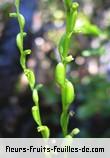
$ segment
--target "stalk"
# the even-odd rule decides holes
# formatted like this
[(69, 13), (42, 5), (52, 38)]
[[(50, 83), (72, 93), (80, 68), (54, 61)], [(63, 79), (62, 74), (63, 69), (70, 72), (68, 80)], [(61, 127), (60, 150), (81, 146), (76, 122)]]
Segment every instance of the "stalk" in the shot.
[(19, 26), (20, 31), (17, 36), (16, 39), (17, 46), (19, 50), (20, 54), (20, 63), (24, 73), (26, 76), (28, 80), (28, 83), (32, 92), (32, 96), (34, 104), (34, 106), (32, 108), (32, 114), (35, 121), (37, 125), (37, 128), (38, 132), (41, 132), (43, 138), (49, 138), (50, 132), (49, 128), (46, 126), (42, 124), (41, 116), (40, 115), (39, 102), (38, 89), (39, 85), (36, 85), (35, 80), (35, 76), (32, 70), (28, 68), (27, 69), (26, 62), (26, 56), (29, 54), (31, 54), (31, 50), (24, 50), (24, 46), (23, 46), (25, 35), (26, 37), (26, 32), (24, 32), (25, 23), (25, 19), (23, 15), (20, 12), (19, 5), (20, 7), (20, 0), (15, 0), (16, 13), (10, 13), (10, 17), (13, 17), (17, 19)]
[(57, 64), (55, 72), (56, 81), (59, 86), (61, 91), (62, 105), (62, 111), (60, 119), (60, 122), (62, 130), (63, 135), (65, 138), (68, 134), (68, 130), (69, 116), (68, 110), (69, 112), (69, 108), (75, 97), (74, 88), (72, 84), (67, 78), (66, 76), (67, 64), (73, 60), (73, 57), (70, 55), (68, 55), (70, 47), (71, 39), (73, 32), (74, 34), (74, 30), (75, 24), (77, 19), (78, 3), (74, 2), (73, 4), (72, 0), (64, 0), (64, 2), (66, 13), (66, 27), (65, 32), (61, 38), (60, 42), (59, 43), (59, 53), (61, 58), (61, 62)]

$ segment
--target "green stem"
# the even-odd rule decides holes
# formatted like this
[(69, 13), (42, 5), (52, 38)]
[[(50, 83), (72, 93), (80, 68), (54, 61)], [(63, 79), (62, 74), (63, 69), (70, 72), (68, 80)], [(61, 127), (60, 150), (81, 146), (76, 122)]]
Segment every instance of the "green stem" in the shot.
[[(20, 31), (20, 39), (17, 40), (19, 40), (18, 43), (20, 42), (19, 49), (21, 55), (20, 58), (20, 63), (22, 67), (23, 71), (26, 76), (29, 75), (32, 75), (27, 77), (28, 79), (29, 84), (32, 91), (32, 93), (34, 93), (35, 85), (35, 77), (32, 71), (27, 68), (26, 65), (26, 54), (25, 54), (23, 45), (24, 41), (24, 29), (25, 21), (24, 17), (20, 14), (19, 7), (19, 0), (17, 2), (17, 0), (15, 1), (16, 11), (17, 17), (19, 25)], [(38, 97), (37, 93), (35, 93), (36, 96), (35, 97), (33, 100), (35, 105), (33, 110), (36, 110), (33, 113), (37, 116), (34, 116), (34, 118), (35, 120), (38, 125), (38, 131), (41, 132), (43, 138), (45, 138), (49, 137), (49, 130), (47, 126), (43, 126), (42, 123), (40, 113), (39, 104), (38, 102), (39, 98), (37, 101), (36, 97), (37, 99)], [(27, 69), (29, 73), (30, 72), (32, 74), (28, 74), (26, 75), (26, 71)], [(37, 90), (35, 91), (37, 92)]]

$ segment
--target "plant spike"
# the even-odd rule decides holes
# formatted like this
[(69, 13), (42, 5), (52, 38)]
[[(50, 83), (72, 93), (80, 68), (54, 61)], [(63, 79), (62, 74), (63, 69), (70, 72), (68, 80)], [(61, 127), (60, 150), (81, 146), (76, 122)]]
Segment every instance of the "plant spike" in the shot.
[(25, 19), (23, 15), (19, 13), (21, 12), (19, 10), (20, 0), (15, 0), (16, 13), (10, 13), (10, 17), (18, 18), (17, 19), (19, 24), (20, 32), (17, 36), (16, 39), (17, 46), (20, 52), (20, 63), (24, 73), (26, 76), (28, 80), (29, 85), (32, 91), (32, 95), (33, 101), (35, 105), (32, 108), (32, 114), (35, 121), (38, 126), (37, 130), (39, 131), (37, 132), (41, 132), (43, 138), (49, 138), (50, 132), (49, 128), (47, 126), (43, 125), (42, 124), (40, 115), (39, 104), (39, 99), (38, 94), (37, 87), (35, 83), (35, 76), (33, 72), (33, 71), (26, 67), (26, 55), (30, 54), (31, 52), (31, 50), (27, 49), (29, 50), (24, 50), (23, 44), (24, 40), (24, 38), (26, 35), (26, 33), (24, 31), (25, 23)]
[(64, 0), (64, 2), (66, 9), (66, 30), (62, 37), (61, 38), (58, 48), (59, 48), (59, 53), (61, 58), (61, 62), (57, 64), (55, 72), (55, 75), (56, 81), (59, 86), (61, 90), (62, 102), (62, 113), (60, 118), (60, 122), (64, 138), (65, 137), (68, 135), (68, 131), (69, 115), (68, 111), (71, 103), (72, 103), (75, 97), (74, 90), (74, 88), (72, 84), (66, 77), (66, 68), (67, 64), (73, 60), (73, 58), (70, 54), (68, 57), (69, 50), (71, 39), (72, 34), (74, 33), (74, 29), (77, 17), (77, 12), (79, 4), (76, 2), (73, 3), (72, 0)]

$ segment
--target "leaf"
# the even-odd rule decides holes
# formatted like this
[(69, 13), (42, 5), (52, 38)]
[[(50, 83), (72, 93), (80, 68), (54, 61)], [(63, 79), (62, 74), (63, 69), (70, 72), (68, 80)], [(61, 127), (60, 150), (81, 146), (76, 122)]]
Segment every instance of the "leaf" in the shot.
[(82, 53), (82, 56), (86, 57), (93, 56), (100, 56), (105, 52), (105, 48), (103, 47), (99, 47), (101, 48), (97, 48), (86, 50), (85, 49)]

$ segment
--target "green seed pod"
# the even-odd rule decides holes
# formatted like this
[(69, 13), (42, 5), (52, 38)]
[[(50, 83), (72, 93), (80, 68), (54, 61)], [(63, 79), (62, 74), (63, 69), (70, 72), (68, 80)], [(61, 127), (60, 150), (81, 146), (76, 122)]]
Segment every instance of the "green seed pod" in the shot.
[(30, 89), (33, 89), (35, 85), (35, 77), (33, 71), (28, 69), (25, 69), (24, 72), (28, 79), (30, 87), (32, 88)]
[(35, 121), (40, 127), (41, 124), (40, 115), (39, 111), (39, 107), (37, 106), (33, 106), (32, 109), (32, 114)]
[(65, 69), (63, 63), (58, 63), (60, 64), (57, 64), (55, 71), (55, 77), (57, 84), (60, 84), (58, 85), (62, 86), (64, 85), (65, 75)]
[(34, 89), (33, 92), (33, 99), (36, 104), (37, 106), (38, 104), (39, 99), (37, 89)]
[(50, 131), (48, 127), (46, 126), (39, 126), (38, 128), (38, 132), (41, 132), (44, 138), (49, 138), (50, 134)]
[(62, 99), (64, 103), (65, 106), (64, 109), (68, 110), (69, 106), (73, 101), (75, 96), (74, 92), (74, 88), (71, 82), (67, 80), (66, 81), (65, 86), (63, 90), (62, 91)]
[(21, 33), (18, 33), (17, 37), (16, 38), (16, 42), (19, 49), (20, 51), (22, 48), (22, 40)]
[(24, 29), (25, 23), (25, 19), (23, 15), (21, 14), (19, 14), (19, 16), (21, 24), (22, 29)]
[[(21, 33), (18, 33), (16, 38), (16, 42), (19, 49), (20, 50), (22, 50), (20, 52), (22, 53), (23, 46), (23, 42), (22, 35)], [(28, 34), (26, 32), (23, 32), (23, 37), (24, 37)]]

